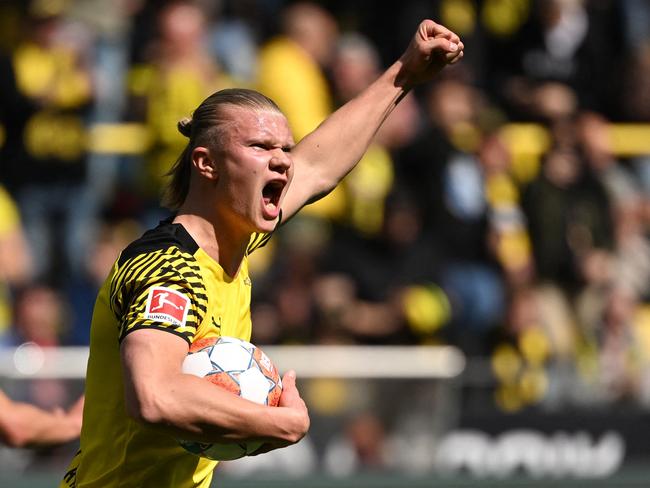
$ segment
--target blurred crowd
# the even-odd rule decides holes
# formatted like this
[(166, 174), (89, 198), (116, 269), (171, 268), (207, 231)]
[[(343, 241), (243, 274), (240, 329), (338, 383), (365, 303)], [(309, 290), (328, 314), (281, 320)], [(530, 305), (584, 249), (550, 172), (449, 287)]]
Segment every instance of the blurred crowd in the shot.
[(466, 45), (466, 58), (435, 81), (405, 98), (378, 133), (370, 150), (339, 188), (279, 230), (268, 246), (252, 256), (254, 343), (271, 344), (453, 344), (470, 356), (490, 357), (497, 384), (494, 400), (501, 409), (516, 411), (530, 405), (635, 403), (650, 406), (650, 209), (650, 154), (626, 145), (650, 119), (650, 2), (643, 0), (405, 0), (398, 2), (324, 1), (314, 3), (279, 0), (164, 1), (144, 0), (34, 0), (0, 2), (0, 343), (9, 346), (29, 342), (45, 345), (87, 345), (95, 295), (121, 249), (169, 213), (158, 204), (164, 176), (186, 144), (175, 125), (213, 91), (232, 86), (252, 86), (274, 99), (287, 116), (297, 141), (316, 127), (323, 118), (364, 89), (403, 50), (420, 19), (431, 17), (460, 34)]

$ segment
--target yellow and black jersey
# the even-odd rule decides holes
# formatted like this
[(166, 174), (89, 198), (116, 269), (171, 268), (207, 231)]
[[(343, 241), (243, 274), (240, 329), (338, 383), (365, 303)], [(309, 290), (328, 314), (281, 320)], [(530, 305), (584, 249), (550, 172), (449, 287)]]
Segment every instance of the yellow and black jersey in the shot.
[[(167, 220), (146, 233), (122, 252), (99, 293), (94, 310), (91, 328), (90, 354), (86, 382), (86, 397), (79, 453), (74, 457), (60, 486), (67, 488), (156, 487), (209, 487), (216, 462), (193, 455), (181, 448), (175, 439), (136, 422), (126, 414), (123, 379), (120, 358), (120, 343), (131, 332), (141, 329), (157, 329), (178, 335), (190, 344), (198, 339), (223, 335), (249, 340), (251, 332), (250, 308), (251, 288), (246, 255), (236, 276), (231, 277), (199, 247), (183, 226)], [(271, 234), (253, 234), (248, 249), (248, 253), (265, 244)]]

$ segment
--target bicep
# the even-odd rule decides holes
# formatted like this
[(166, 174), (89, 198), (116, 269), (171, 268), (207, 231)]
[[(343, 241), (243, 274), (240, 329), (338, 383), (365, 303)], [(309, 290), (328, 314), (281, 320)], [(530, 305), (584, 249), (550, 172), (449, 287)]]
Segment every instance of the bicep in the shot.
[(323, 176), (320, 174), (318, 166), (312, 164), (306, 159), (294, 153), (293, 157), (294, 171), (293, 178), (282, 204), (282, 210), (283, 222), (287, 221), (306, 205), (314, 202), (323, 197), (331, 190), (325, 182)]
[(161, 393), (167, 390), (168, 382), (177, 375), (181, 373), (182, 362), (188, 353), (189, 346), (186, 340), (179, 336), (168, 332), (155, 329), (139, 329), (128, 334), (122, 342), (120, 351), (124, 379), (126, 407), (131, 416), (151, 421), (155, 415)]

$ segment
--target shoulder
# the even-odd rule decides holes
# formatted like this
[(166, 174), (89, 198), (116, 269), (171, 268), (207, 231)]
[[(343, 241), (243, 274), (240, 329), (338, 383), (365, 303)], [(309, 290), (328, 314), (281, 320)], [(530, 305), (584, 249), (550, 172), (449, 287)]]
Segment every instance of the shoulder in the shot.
[(149, 231), (125, 248), (121, 254), (110, 280), (110, 294), (112, 307), (116, 311), (125, 310), (130, 302), (138, 302), (145, 298), (153, 287), (168, 287), (204, 302), (205, 298), (205, 289), (200, 266), (195, 256), (199, 247), (182, 226), (163, 221), (158, 227)]
[(109, 299), (110, 307), (118, 321), (120, 329), (119, 334), (121, 340), (131, 331), (143, 328), (163, 329), (180, 335), (190, 342), (196, 330), (203, 320), (208, 304), (208, 299), (200, 265), (195, 255), (199, 247), (182, 225), (163, 222), (156, 228), (148, 232), (132, 243), (122, 252), (110, 280), (109, 291)]
[(118, 260), (118, 266), (121, 267), (134, 258), (140, 256), (168, 250), (172, 248), (187, 256), (188, 259), (192, 260), (199, 247), (182, 225), (173, 224), (169, 221), (163, 221), (157, 227), (146, 232), (138, 239), (129, 244), (122, 252)]

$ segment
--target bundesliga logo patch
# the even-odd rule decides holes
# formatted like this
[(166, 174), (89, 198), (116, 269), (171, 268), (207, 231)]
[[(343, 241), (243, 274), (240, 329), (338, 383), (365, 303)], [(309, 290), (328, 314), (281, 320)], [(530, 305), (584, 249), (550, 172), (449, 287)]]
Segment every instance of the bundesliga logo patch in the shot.
[(156, 321), (169, 322), (175, 325), (181, 326), (185, 325), (190, 302), (188, 298), (178, 291), (169, 288), (161, 287), (154, 287), (149, 290), (148, 297), (144, 314), (144, 318)]

